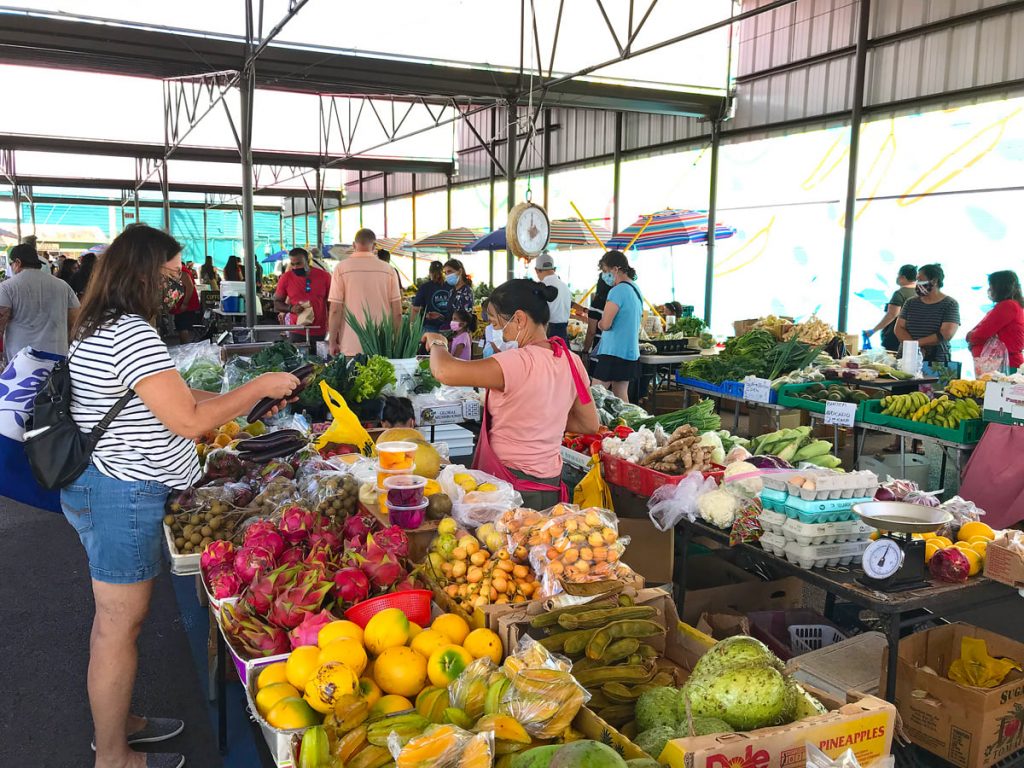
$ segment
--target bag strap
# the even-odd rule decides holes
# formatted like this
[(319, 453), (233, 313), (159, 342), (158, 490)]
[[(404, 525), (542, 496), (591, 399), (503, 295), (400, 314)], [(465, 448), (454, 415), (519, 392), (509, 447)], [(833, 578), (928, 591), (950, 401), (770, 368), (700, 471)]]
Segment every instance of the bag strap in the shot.
[(90, 440), (94, 446), (106, 431), (117, 416), (127, 404), (136, 394), (133, 390), (129, 389), (111, 408), (107, 413), (93, 428), (90, 432)]

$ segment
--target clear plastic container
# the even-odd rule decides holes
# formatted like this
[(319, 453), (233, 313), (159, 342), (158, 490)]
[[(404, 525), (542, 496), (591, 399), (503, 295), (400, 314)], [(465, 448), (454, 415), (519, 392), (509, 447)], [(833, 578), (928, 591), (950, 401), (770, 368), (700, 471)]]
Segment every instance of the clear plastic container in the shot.
[(382, 491), (386, 490), (386, 483), (388, 479), (401, 476), (408, 476), (415, 468), (414, 463), (411, 468), (405, 469), (386, 469), (382, 467), (378, 467), (376, 471), (376, 485), (377, 489)]
[(377, 445), (379, 467), (384, 470), (401, 470), (407, 473), (414, 471), (417, 444), (409, 442), (386, 442)]
[(411, 507), (388, 505), (385, 512), (388, 514), (389, 523), (393, 525), (398, 525), (404, 529), (411, 530), (418, 528), (422, 525), (426, 517), (426, 511), (428, 503), (425, 499), (419, 504)]
[(411, 507), (416, 507), (425, 501), (424, 491), (426, 486), (426, 478), (408, 474), (386, 477), (382, 487), (388, 492), (388, 506)]

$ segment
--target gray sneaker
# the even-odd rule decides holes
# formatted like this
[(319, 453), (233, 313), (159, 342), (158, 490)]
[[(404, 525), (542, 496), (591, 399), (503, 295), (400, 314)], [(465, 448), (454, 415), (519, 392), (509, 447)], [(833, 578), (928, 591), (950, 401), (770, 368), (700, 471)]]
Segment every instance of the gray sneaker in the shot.
[(146, 768), (182, 768), (185, 764), (185, 759), (183, 755), (176, 753), (146, 753)]
[[(127, 740), (129, 745), (158, 742), (170, 739), (182, 733), (184, 729), (184, 722), (178, 719), (166, 718), (147, 718), (147, 723), (144, 728), (128, 736)], [(95, 740), (93, 740), (91, 747), (95, 751)]]

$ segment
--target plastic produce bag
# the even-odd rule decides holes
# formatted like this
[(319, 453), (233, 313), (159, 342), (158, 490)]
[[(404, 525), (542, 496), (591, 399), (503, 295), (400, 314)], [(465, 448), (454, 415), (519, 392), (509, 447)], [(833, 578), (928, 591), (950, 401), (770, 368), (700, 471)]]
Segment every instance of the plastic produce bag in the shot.
[(614, 510), (610, 489), (603, 477), (600, 456), (591, 456), (591, 468), (577, 486), (574, 491), (573, 502), (580, 506), (600, 507), (610, 510)]
[(448, 687), (450, 706), (460, 709), (466, 713), (474, 722), (484, 714), (484, 709), (487, 693), (493, 685), (501, 680), (504, 676), (503, 672), (493, 662), (489, 657), (481, 657), (468, 665), (465, 669)]
[(509, 715), (519, 722), (532, 737), (539, 739), (555, 738), (568, 727), (580, 709), (590, 698), (588, 691), (577, 683), (571, 672), (572, 663), (567, 659), (551, 653), (530, 637), (523, 637), (514, 655), (506, 659), (502, 668), (510, 683), (501, 699), (500, 712)]
[(734, 521), (730, 531), (729, 546), (736, 546), (741, 543), (753, 543), (759, 540), (763, 532), (759, 517), (762, 511), (761, 499), (753, 499), (742, 502), (741, 508)]
[(320, 381), (320, 386), (323, 397), (333, 417), (332, 423), (316, 442), (316, 449), (320, 450), (330, 443), (347, 444), (355, 446), (365, 456), (375, 456), (375, 446), (368, 433), (341, 395), (324, 381)]
[(493, 731), (475, 734), (448, 723), (429, 726), (422, 734), (411, 739), (403, 746), (397, 733), (392, 733), (388, 738), (388, 749), (394, 759), (396, 768), (458, 768), (462, 765), (492, 765), (494, 753)]
[(955, 540), (955, 532), (966, 523), (979, 521), (987, 513), (972, 501), (964, 499), (959, 496), (955, 496), (939, 505), (941, 509), (948, 511), (953, 515), (953, 521), (943, 526), (935, 533)]
[(854, 751), (850, 749), (833, 759), (820, 750), (815, 744), (806, 743), (806, 768), (895, 768), (895, 758), (891, 756), (879, 759), (868, 765), (862, 765), (857, 759)]
[(220, 348), (208, 341), (204, 341), (170, 348), (169, 353), (174, 364), (190, 388), (210, 392), (219, 393), (223, 390), (225, 369), (221, 362)]
[(691, 472), (675, 485), (668, 484), (657, 488), (648, 502), (649, 515), (652, 522), (659, 531), (666, 531), (672, 529), (683, 519), (695, 522), (698, 512), (698, 500), (703, 494), (719, 489), (714, 478), (704, 478), (701, 472)]
[(305, 480), (300, 489), (303, 497), (311, 503), (315, 512), (333, 517), (345, 517), (356, 514), (358, 510), (360, 484), (352, 473), (346, 470), (333, 470), (312, 475)]
[[(445, 467), (437, 478), (443, 492), (448, 495), (452, 502), (452, 516), (460, 525), (471, 528), (476, 528), (487, 523), (495, 523), (504, 513), (521, 505), (523, 501), (521, 495), (508, 483), (479, 470), (468, 469), (462, 465), (452, 464)], [(480, 486), (490, 486), (494, 489), (476, 490), (466, 490)]]
[(980, 355), (974, 358), (975, 378), (980, 378), (985, 375), (996, 373), (1009, 373), (1009, 362), (1008, 351), (1005, 345), (997, 336), (992, 336), (985, 344)]
[(262, 517), (268, 517), (279, 507), (298, 499), (295, 481), (285, 477), (281, 476), (275, 478), (266, 484), (261, 491), (253, 500), (249, 506), (254, 510), (256, 515)]
[(1007, 675), (1013, 670), (1021, 671), (1022, 667), (1019, 663), (1010, 659), (993, 657), (988, 654), (986, 641), (979, 638), (963, 637), (961, 643), (961, 656), (953, 661), (949, 668), (948, 677), (961, 685), (984, 688), (993, 688), (1003, 683)]

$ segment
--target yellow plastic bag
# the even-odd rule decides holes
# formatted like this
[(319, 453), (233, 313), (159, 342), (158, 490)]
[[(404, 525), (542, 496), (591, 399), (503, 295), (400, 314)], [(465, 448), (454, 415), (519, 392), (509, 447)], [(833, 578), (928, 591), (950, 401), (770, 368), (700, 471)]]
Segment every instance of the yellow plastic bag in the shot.
[(351, 410), (342, 396), (325, 382), (321, 379), (320, 386), (323, 398), (333, 416), (332, 425), (321, 435), (316, 444), (317, 451), (330, 443), (345, 444), (356, 446), (362, 455), (370, 457), (376, 454), (375, 444), (357, 417)]
[(574, 490), (573, 502), (581, 508), (596, 507), (614, 511), (609, 487), (603, 478), (599, 456), (591, 456), (592, 467)]
[(964, 637), (961, 644), (961, 656), (950, 664), (948, 678), (962, 685), (986, 688), (992, 688), (1001, 684), (1012, 669), (1021, 670), (1021, 665), (1009, 659), (992, 657), (988, 654), (986, 641), (978, 638)]

